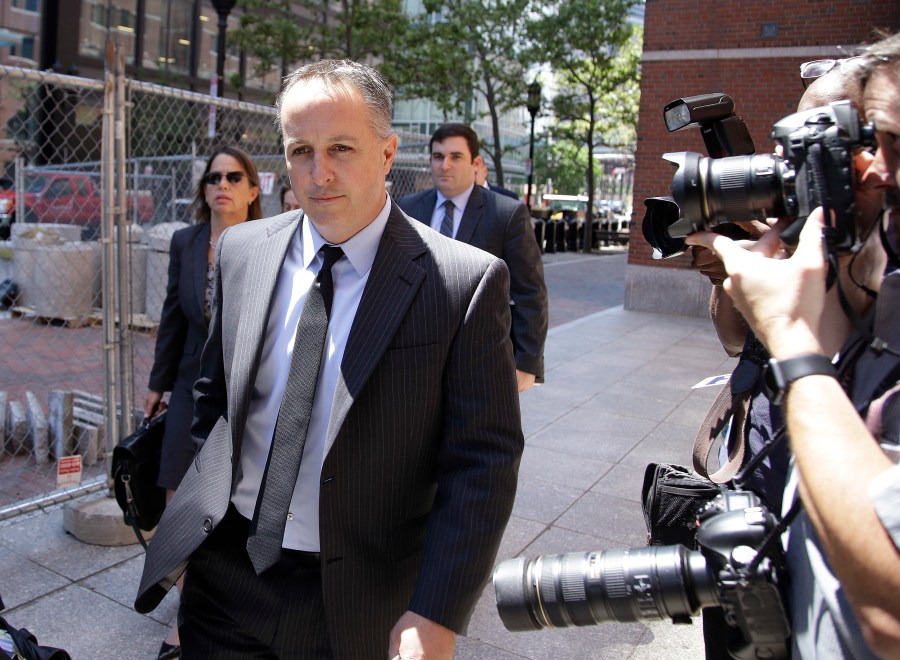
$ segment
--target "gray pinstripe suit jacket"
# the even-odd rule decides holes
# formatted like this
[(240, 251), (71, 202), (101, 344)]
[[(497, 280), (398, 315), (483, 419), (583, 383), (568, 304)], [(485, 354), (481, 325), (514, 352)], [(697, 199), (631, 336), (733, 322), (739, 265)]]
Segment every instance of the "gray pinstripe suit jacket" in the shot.
[[(514, 363), (510, 339), (509, 274), (503, 262), (479, 250), (444, 237), (408, 217), (394, 204), (349, 336), (333, 403), (319, 503), (323, 586), (329, 633), (336, 657), (383, 657), (388, 645), (389, 630), (407, 608), (462, 634), (488, 575), (513, 504), (519, 460), (523, 446)], [(142, 612), (153, 610), (186, 567), (189, 556), (220, 520), (227, 509), (274, 285), (286, 251), (303, 214), (295, 212), (230, 228), (220, 243), (218, 301), (195, 390), (195, 439), (204, 445), (169, 506), (150, 545), (135, 607)]]

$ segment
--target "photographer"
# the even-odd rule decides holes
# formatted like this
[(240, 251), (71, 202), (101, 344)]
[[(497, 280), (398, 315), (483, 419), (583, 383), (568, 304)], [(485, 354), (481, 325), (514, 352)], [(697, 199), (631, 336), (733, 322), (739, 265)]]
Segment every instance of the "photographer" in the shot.
[[(878, 150), (862, 177), (857, 200), (862, 212), (856, 226), (863, 245), (857, 253), (835, 258), (838, 274), (852, 272), (850, 278), (861, 286), (848, 287), (850, 314), (844, 311), (835, 288), (825, 287), (829, 267), (824, 251), (822, 210), (810, 214), (793, 255), (785, 258), (779, 238), (783, 228), (778, 225), (748, 249), (719, 234), (702, 232), (691, 235), (687, 243), (708, 248), (722, 260), (728, 275), (721, 287), (778, 364), (798, 366), (796, 377), (787, 383), (784, 410), (794, 463), (785, 503), (790, 504), (796, 482), (804, 509), (790, 527), (786, 548), (790, 570), (794, 657), (900, 657), (900, 511), (894, 504), (900, 497), (900, 471), (877, 442), (897, 444), (899, 403), (888, 391), (899, 381), (896, 352), (900, 345), (900, 328), (886, 318), (900, 309), (900, 300), (894, 293), (900, 273), (893, 262), (882, 280), (888, 258), (876, 225), (900, 217), (896, 204), (883, 215), (871, 216), (868, 192), (876, 188), (888, 200), (897, 201), (900, 159), (900, 33), (874, 45), (852, 67), (863, 86), (863, 102), (867, 119), (876, 122)], [(865, 315), (873, 305), (864, 288), (881, 292), (873, 320), (868, 314), (866, 327), (854, 329), (853, 314)], [(828, 359), (840, 350), (836, 369), (829, 372)], [(867, 335), (870, 331), (888, 344), (885, 351)], [(876, 374), (884, 374), (883, 380), (873, 384)], [(796, 362), (802, 356), (820, 356)]]

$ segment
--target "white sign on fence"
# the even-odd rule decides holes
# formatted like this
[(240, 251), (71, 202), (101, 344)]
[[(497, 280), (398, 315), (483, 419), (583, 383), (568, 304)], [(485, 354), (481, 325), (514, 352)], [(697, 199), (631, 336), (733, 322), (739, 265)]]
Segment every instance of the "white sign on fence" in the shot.
[(275, 172), (259, 172), (261, 194), (266, 195), (270, 195), (273, 190), (275, 178)]
[(80, 485), (82, 476), (82, 458), (80, 455), (62, 457), (58, 460), (57, 467), (57, 487), (60, 488)]

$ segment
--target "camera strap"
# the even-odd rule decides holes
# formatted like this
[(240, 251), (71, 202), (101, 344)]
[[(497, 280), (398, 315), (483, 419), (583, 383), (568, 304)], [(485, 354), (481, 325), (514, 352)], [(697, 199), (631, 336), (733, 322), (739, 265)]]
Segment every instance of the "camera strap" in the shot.
[(781, 536), (785, 533), (790, 525), (799, 514), (802, 509), (802, 501), (800, 497), (796, 497), (788, 511), (768, 533), (763, 539), (758, 548), (756, 548), (756, 554), (753, 559), (743, 570), (750, 574), (754, 574), (764, 558), (771, 556), (773, 549), (780, 549)]
[[(748, 416), (756, 385), (762, 375), (768, 356), (765, 348), (752, 333), (748, 333), (740, 360), (708, 411), (698, 431), (692, 452), (694, 470), (700, 475), (717, 484), (725, 484), (739, 479), (748, 473), (746, 468), (741, 470), (748, 451)], [(728, 461), (713, 473), (709, 474), (708, 459), (717, 438), (727, 428)], [(757, 460), (755, 456), (748, 465), (754, 468), (769, 454), (780, 438), (777, 434), (764, 448), (763, 456)]]
[[(751, 359), (742, 359), (732, 373), (728, 383), (723, 386), (707, 413), (698, 431), (692, 451), (693, 468), (700, 475), (717, 484), (722, 484), (732, 481), (744, 462), (746, 451), (745, 428), (753, 387), (759, 377), (762, 367)], [(728, 461), (715, 472), (710, 473), (707, 466), (709, 457), (716, 439), (727, 427), (727, 444), (729, 452)]]

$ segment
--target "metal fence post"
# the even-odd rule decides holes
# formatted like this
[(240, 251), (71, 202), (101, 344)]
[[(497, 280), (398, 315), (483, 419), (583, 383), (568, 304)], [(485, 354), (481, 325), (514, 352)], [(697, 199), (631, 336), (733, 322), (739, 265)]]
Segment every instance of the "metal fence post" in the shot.
[[(107, 48), (103, 108), (101, 176), (103, 200), (101, 218), (101, 243), (102, 311), (104, 343), (103, 348), (103, 360), (105, 379), (105, 410), (107, 445), (119, 436), (117, 412), (117, 359), (115, 325), (115, 279), (113, 271), (116, 259), (113, 235), (115, 223), (115, 174), (114, 170), (115, 152), (114, 134), (116, 129), (115, 104), (115, 45), (109, 41)], [(108, 483), (112, 490), (111, 453), (106, 459)]]
[[(127, 189), (126, 116), (126, 87), (124, 50), (117, 47), (115, 75), (115, 124), (116, 128), (115, 143), (115, 162), (117, 199), (115, 219), (118, 256), (118, 294), (117, 298), (118, 334), (118, 354), (120, 381), (120, 407), (119, 430), (121, 437), (129, 435), (134, 429), (132, 409), (133, 393), (133, 376), (131, 346), (131, 329), (132, 321), (130, 252), (131, 248), (131, 229), (128, 213), (129, 193)], [(111, 454), (120, 437), (109, 434), (108, 439), (108, 450)], [(138, 203), (136, 186), (132, 192), (133, 197), (131, 203), (135, 209)]]

